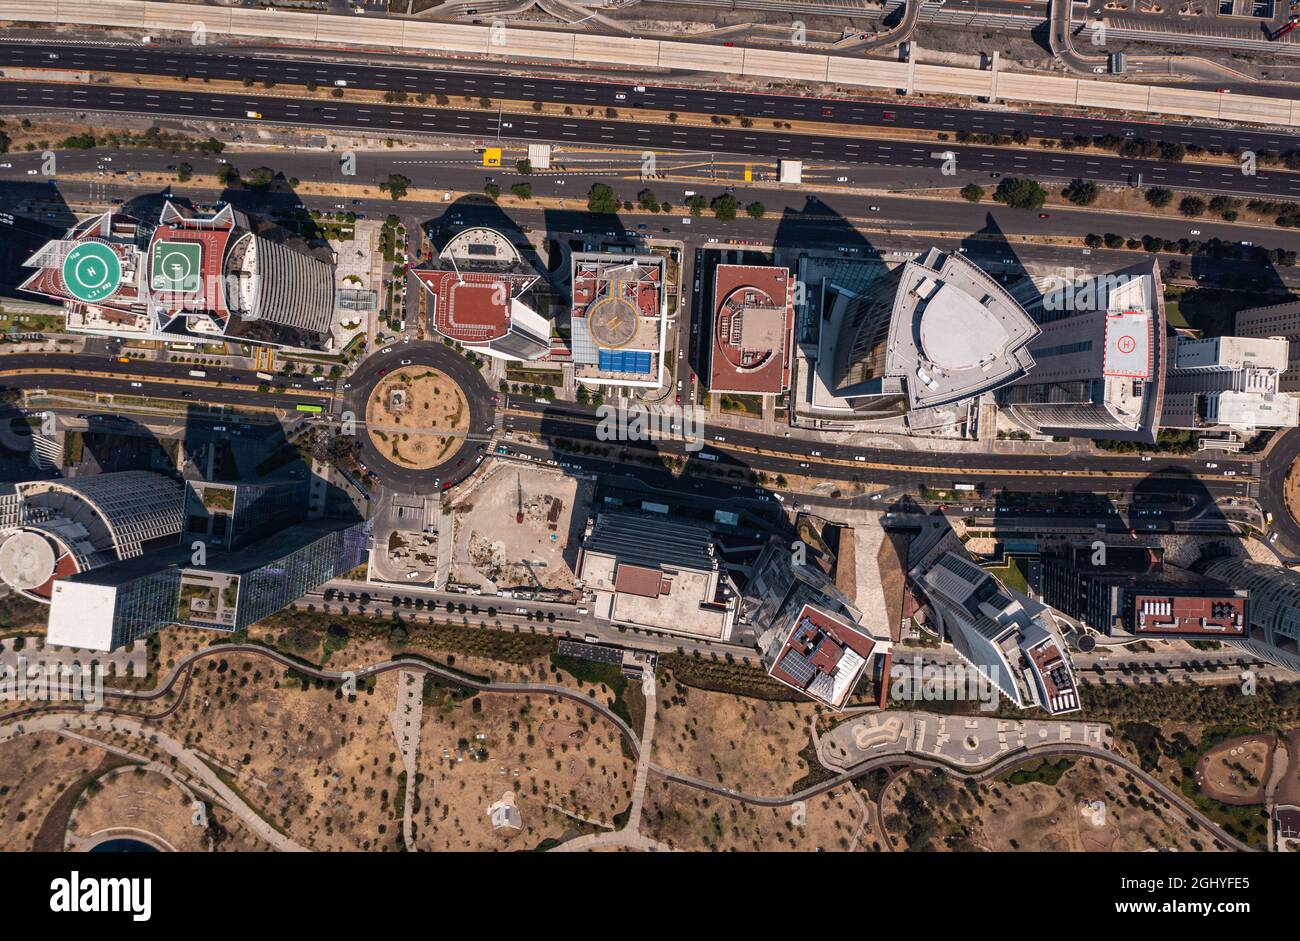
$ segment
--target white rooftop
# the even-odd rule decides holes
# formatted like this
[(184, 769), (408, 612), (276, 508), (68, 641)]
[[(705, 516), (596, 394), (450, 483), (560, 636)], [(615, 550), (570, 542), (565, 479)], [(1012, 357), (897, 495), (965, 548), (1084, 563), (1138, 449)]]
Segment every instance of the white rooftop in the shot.
[(60, 579), (54, 583), (47, 632), (47, 643), (89, 650), (108, 651), (113, 649), (113, 621), (116, 598), (116, 586)]

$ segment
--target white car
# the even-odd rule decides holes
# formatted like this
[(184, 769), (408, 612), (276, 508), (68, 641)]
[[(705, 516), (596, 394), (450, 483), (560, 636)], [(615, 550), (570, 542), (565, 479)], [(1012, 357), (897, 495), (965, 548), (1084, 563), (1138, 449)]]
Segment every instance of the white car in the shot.
[(842, 177), (837, 177), (836, 182), (839, 183), (848, 183), (848, 178), (844, 176), (840, 176)]
[(1145, 455), (1141, 457), (1141, 461), (1145, 462), (1149, 462), (1152, 460), (1151, 456), (1147, 455)]
[(1206, 467), (1208, 469), (1217, 469), (1218, 467), (1217, 463), (1211, 463), (1207, 462)]
[(881, 499), (881, 494), (877, 493), (872, 495), (870, 499), (873, 501), (877, 501)]

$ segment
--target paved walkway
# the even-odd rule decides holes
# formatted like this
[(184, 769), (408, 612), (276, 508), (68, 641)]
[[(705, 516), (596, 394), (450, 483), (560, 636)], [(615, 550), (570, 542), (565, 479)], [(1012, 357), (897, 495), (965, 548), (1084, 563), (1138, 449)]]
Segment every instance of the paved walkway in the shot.
[[(235, 792), (193, 751), (166, 733), (129, 718), (102, 714), (52, 713), (0, 724), (0, 743), (25, 735), (45, 731), (65, 734), (78, 732), (115, 732), (135, 736), (170, 755), (221, 800), (251, 832), (280, 851), (306, 852), (310, 851), (269, 824)], [(101, 747), (110, 747), (97, 741)]]

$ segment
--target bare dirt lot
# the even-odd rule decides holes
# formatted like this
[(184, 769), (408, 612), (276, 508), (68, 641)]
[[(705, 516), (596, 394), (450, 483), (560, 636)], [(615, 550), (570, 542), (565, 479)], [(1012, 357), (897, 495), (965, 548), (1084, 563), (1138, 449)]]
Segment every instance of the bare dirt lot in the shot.
[(366, 408), (367, 430), (375, 446), (388, 458), (403, 465), (420, 469), (434, 468), (445, 459), (455, 443), (455, 436), (469, 430), (469, 409), (464, 393), (450, 377), (438, 370), (415, 366), (396, 370), (376, 384)]
[[(460, 698), (452, 691), (437, 689), (427, 695), (423, 715), (415, 846), (423, 850), (464, 850), (531, 849), (573, 833), (599, 832), (616, 826), (615, 818), (629, 809), (635, 766), (623, 753), (619, 735), (612, 724), (578, 704), (557, 697), (485, 695)], [(509, 791), (519, 811), (522, 829), (493, 831), (487, 809)]]
[[(533, 578), (544, 588), (573, 589), (577, 544), (589, 512), (593, 490), (591, 482), (570, 477), (549, 468), (532, 468), (495, 460), (481, 479), (451, 506), (455, 519), (455, 537), (450, 580), (492, 589), (534, 585)], [(523, 508), (523, 524), (516, 522), (520, 504)]]
[(224, 808), (205, 803), (203, 823), (195, 824), (193, 803), (194, 797), (159, 773), (138, 767), (123, 766), (104, 774), (85, 790), (72, 813), (65, 838), (67, 850), (74, 851), (87, 848), (107, 838), (140, 838), (176, 851), (201, 852), (217, 849), (230, 851), (265, 850), (266, 846), (248, 834)]
[[(106, 754), (102, 749), (46, 732), (19, 737), (0, 745), (0, 850), (8, 852), (34, 850), (61, 851), (64, 824), (75, 800), (97, 775), (122, 762), (116, 758), (105, 762)], [(47, 817), (52, 817), (49, 830), (38, 844), (37, 838)], [(66, 801), (59, 801), (67, 793)]]
[(186, 700), (177, 712), (162, 722), (162, 728), (197, 750), (267, 821), (311, 849), (395, 850), (400, 829), (401, 806), (394, 803), (401, 768), (388, 716), (393, 707), (396, 680), (393, 674), (381, 675), (354, 697), (309, 681), (264, 660), (233, 655), (228, 659), (211, 657), (198, 665)]
[(797, 782), (809, 773), (809, 763), (800, 753), (811, 746), (810, 723), (816, 708), (812, 703), (773, 702), (688, 687), (661, 676), (659, 684), (653, 759), (662, 766), (750, 793), (765, 794), (789, 793)]
[(1255, 804), (1264, 801), (1264, 791), (1272, 766), (1272, 757), (1276, 736), (1271, 734), (1263, 736), (1245, 736), (1231, 738), (1211, 748), (1201, 757), (1196, 766), (1197, 780), (1203, 790), (1213, 798), (1231, 804)]

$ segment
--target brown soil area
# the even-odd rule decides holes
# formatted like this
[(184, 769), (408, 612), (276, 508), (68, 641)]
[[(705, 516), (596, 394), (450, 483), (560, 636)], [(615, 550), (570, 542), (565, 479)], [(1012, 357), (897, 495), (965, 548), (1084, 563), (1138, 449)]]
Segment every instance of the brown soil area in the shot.
[(457, 384), (443, 372), (425, 367), (413, 366), (396, 370), (380, 380), (373, 391), (366, 410), (367, 429), (372, 441), (383, 455), (396, 463), (419, 469), (429, 469), (443, 462), (456, 444), (456, 437), (469, 429), (469, 412), (467, 399)]
[[(453, 694), (439, 690), (424, 708), (415, 843), (417, 849), (434, 851), (528, 849), (574, 832), (597, 832), (603, 828), (584, 823), (581, 818), (612, 826), (615, 817), (630, 806), (635, 766), (623, 753), (620, 736), (613, 725), (581, 705), (550, 696), (468, 696), (458, 701)], [(521, 831), (492, 830), (487, 809), (507, 792), (512, 792), (523, 824)]]
[(1196, 767), (1197, 780), (1204, 793), (1227, 804), (1248, 805), (1261, 803), (1264, 799), (1265, 787), (1272, 769), (1273, 753), (1276, 736), (1270, 734), (1265, 736), (1242, 736), (1229, 739), (1209, 749), (1199, 760)]

